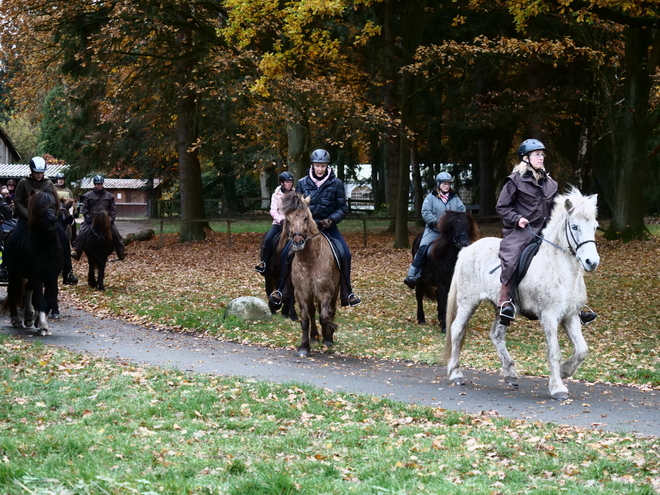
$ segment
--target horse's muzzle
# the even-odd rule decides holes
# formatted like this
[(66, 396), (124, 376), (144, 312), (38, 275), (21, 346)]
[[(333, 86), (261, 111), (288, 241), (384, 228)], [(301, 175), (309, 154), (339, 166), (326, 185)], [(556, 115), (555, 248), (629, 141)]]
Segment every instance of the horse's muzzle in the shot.
[(297, 252), (302, 250), (305, 246), (307, 238), (302, 238), (299, 240), (295, 240), (295, 237), (292, 241), (292, 243), (291, 247), (294, 252)]

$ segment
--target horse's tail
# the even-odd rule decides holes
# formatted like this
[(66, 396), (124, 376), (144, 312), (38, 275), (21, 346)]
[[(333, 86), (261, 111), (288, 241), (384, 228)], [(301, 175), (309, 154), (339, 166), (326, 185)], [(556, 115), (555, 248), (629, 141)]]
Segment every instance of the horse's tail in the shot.
[(443, 363), (447, 363), (451, 355), (452, 347), (451, 328), (457, 314), (457, 303), (458, 281), (458, 273), (455, 272), (451, 282), (450, 288), (447, 299), (446, 314), (446, 335), (443, 359)]

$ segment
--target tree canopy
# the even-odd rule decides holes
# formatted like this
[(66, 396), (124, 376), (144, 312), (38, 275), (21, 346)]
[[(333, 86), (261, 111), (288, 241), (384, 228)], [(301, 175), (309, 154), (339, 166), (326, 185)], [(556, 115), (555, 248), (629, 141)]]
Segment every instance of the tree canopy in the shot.
[(25, 123), (20, 129), (40, 129), (36, 149), (72, 164), (79, 176), (97, 171), (158, 176), (178, 185), (182, 207), (181, 241), (204, 238), (204, 180), (221, 190), (227, 208), (238, 207), (237, 181), (263, 171), (274, 174), (288, 167), (298, 178), (307, 171), (309, 151), (322, 146), (330, 151), (340, 179), (353, 164), (372, 162), (374, 201), (389, 208), (397, 247), (407, 246), (407, 220), (411, 193), (417, 209), (436, 172), (447, 169), (459, 177), (458, 185), (474, 189), (482, 214), (493, 214), (499, 184), (514, 166), (517, 143), (532, 136), (548, 146), (550, 171), (563, 185), (574, 184), (585, 192), (600, 193), (601, 212), (613, 219), (606, 234), (610, 238), (645, 239), (644, 216), (660, 205), (658, 153), (658, 107), (659, 6), (645, 1), (542, 1), (325, 0), (255, 1), (243, 0), (113, 0), (107, 1), (3, 0), (0, 39), (5, 80), (1, 89), (3, 118)]

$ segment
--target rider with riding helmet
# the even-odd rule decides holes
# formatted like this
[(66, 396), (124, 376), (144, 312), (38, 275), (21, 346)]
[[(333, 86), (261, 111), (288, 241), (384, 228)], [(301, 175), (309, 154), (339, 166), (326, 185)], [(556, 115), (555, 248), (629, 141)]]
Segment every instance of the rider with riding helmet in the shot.
[[(346, 217), (347, 209), (345, 187), (342, 181), (337, 178), (331, 168), (329, 168), (330, 156), (325, 149), (317, 149), (310, 154), (311, 166), (307, 175), (299, 180), (296, 186), (296, 191), (306, 197), (310, 197), (309, 209), (320, 230), (331, 237), (341, 245), (343, 252), (341, 264), (341, 283), (340, 300), (342, 306), (356, 306), (361, 300), (352, 290), (350, 279), (351, 265), (351, 252), (336, 225)], [(270, 294), (269, 299), (273, 304), (281, 304), (284, 296), (280, 290), (286, 290), (290, 267), (290, 259), (289, 255), (290, 241), (285, 247), (282, 254), (282, 277), (279, 284), (279, 289)]]
[(12, 178), (8, 180), (6, 184), (9, 192), (9, 197), (13, 199), (14, 195), (15, 195), (17, 182), (15, 179)]
[(118, 258), (121, 260), (125, 259), (126, 253), (122, 238), (115, 224), (115, 220), (117, 211), (114, 195), (104, 188), (104, 177), (100, 175), (95, 175), (93, 179), (94, 188), (83, 195), (81, 210), (84, 220), (79, 233), (75, 246), (75, 250), (70, 254), (74, 259), (79, 260), (83, 250), (83, 246), (86, 238), (92, 231), (91, 227), (94, 215), (101, 210), (107, 211), (111, 221), (111, 228), (115, 250)]
[[(503, 221), (502, 238), (500, 245), (499, 255), (501, 262), (501, 271), (500, 275), (501, 287), (498, 303), (500, 322), (506, 326), (515, 318), (516, 310), (510, 294), (522, 251), (536, 239), (535, 235), (540, 235), (550, 216), (558, 189), (558, 183), (548, 175), (545, 169), (545, 147), (541, 141), (534, 139), (529, 139), (522, 142), (518, 149), (519, 164), (514, 167), (513, 173), (506, 178), (496, 206), (496, 211)], [(584, 325), (596, 319), (596, 314), (590, 311), (580, 311), (580, 319)]]
[[(33, 157), (30, 161), (29, 165), (31, 172), (30, 176), (21, 179), (16, 187), (16, 192), (14, 196), (15, 212), (18, 219), (17, 224), (11, 235), (11, 238), (19, 239), (28, 231), (28, 202), (33, 191), (44, 191), (50, 193), (59, 204), (58, 195), (52, 182), (44, 176), (48, 165), (42, 157)], [(56, 231), (62, 244), (63, 250), (63, 284), (76, 285), (79, 281), (72, 272), (71, 258), (68, 247), (69, 241), (62, 226), (58, 223), (56, 227)], [(8, 276), (7, 269), (11, 267), (11, 262), (15, 249), (15, 243), (9, 241), (0, 268), (0, 280), (6, 280)]]
[(276, 243), (281, 233), (282, 227), (281, 223), (284, 219), (284, 215), (279, 210), (282, 201), (282, 197), (293, 190), (294, 175), (289, 171), (285, 171), (279, 174), (279, 185), (271, 196), (270, 213), (273, 219), (271, 227), (265, 237), (260, 255), (261, 262), (255, 268), (256, 271), (262, 274), (266, 271), (266, 262), (270, 260)]
[(64, 208), (64, 202), (69, 199), (73, 201), (71, 214), (73, 215), (68, 220), (71, 224), (71, 243), (75, 242), (76, 238), (76, 223), (74, 220), (78, 215), (78, 211), (74, 195), (70, 189), (65, 184), (65, 174), (59, 171), (55, 176), (55, 189), (62, 204), (61, 208)]
[(418, 280), (422, 273), (423, 266), (426, 260), (427, 251), (430, 245), (440, 234), (437, 230), (437, 226), (438, 222), (447, 211), (463, 212), (467, 209), (460, 198), (451, 186), (453, 179), (449, 173), (445, 172), (440, 172), (436, 177), (436, 188), (429, 193), (422, 204), (421, 213), (423, 219), (425, 223), (425, 229), (419, 247), (411, 264), (404, 282), (410, 288), (414, 288)]

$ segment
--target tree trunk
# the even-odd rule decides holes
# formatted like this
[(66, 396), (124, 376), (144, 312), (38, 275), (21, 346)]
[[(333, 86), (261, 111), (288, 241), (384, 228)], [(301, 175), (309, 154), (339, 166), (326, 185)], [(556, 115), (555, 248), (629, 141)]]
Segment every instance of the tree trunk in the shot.
[(300, 112), (296, 111), (296, 116), (287, 123), (288, 153), (288, 169), (294, 176), (298, 180), (307, 174), (310, 165), (308, 153), (309, 151), (309, 138), (307, 128)]
[(183, 242), (205, 239), (204, 229), (209, 227), (207, 222), (194, 222), (189, 220), (206, 219), (202, 189), (201, 169), (196, 144), (197, 135), (196, 117), (197, 105), (195, 84), (189, 79), (194, 71), (194, 63), (189, 55), (192, 49), (192, 33), (187, 30), (181, 30), (179, 38), (183, 55), (178, 65), (178, 75), (179, 89), (176, 102), (177, 116), (176, 128), (179, 174), (179, 182), (181, 202), (181, 226), (178, 241)]
[(477, 142), (478, 149), (479, 183), (479, 216), (492, 216), (496, 215), (495, 207), (497, 202), (496, 195), (494, 175), (494, 167), (492, 159), (493, 151), (493, 143), (491, 135), (482, 135)]
[(384, 109), (390, 120), (385, 139), (385, 162), (387, 169), (388, 203), (390, 216), (394, 218), (390, 221), (389, 232), (396, 232), (396, 220), (398, 203), (399, 173), (400, 175), (399, 158), (400, 137), (396, 123), (399, 118), (398, 97), (398, 70), (399, 66), (396, 53), (395, 16), (392, 0), (386, 0), (384, 7), (384, 22), (383, 26), (384, 44), (385, 68)]
[(644, 205), (642, 192), (646, 173), (644, 168), (648, 166), (649, 139), (651, 134), (650, 117), (648, 113), (649, 98), (652, 85), (652, 80), (648, 57), (650, 37), (646, 29), (626, 27), (625, 32), (625, 53), (627, 76), (624, 82), (626, 86), (625, 102), (621, 107), (619, 118), (615, 121), (619, 127), (612, 130), (613, 147), (618, 150), (618, 158), (613, 165), (619, 170), (615, 177), (614, 206), (612, 221), (605, 234), (606, 239), (621, 239), (626, 242), (634, 239), (647, 240), (649, 233), (644, 223)]

